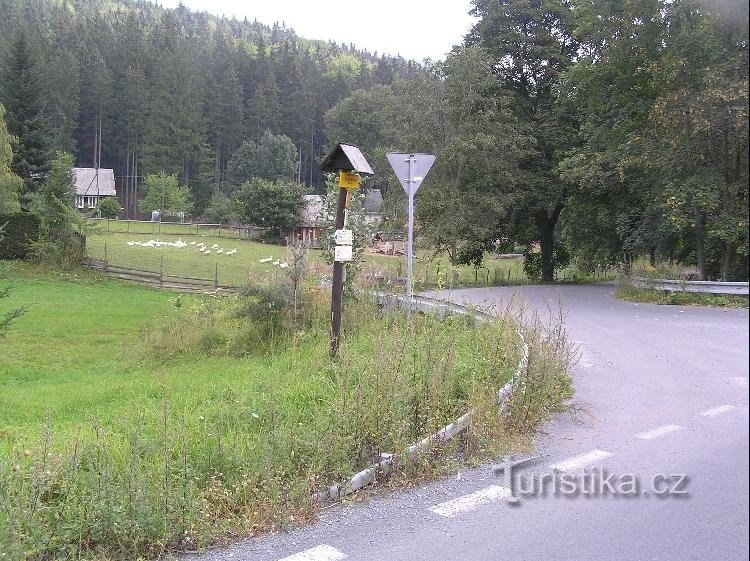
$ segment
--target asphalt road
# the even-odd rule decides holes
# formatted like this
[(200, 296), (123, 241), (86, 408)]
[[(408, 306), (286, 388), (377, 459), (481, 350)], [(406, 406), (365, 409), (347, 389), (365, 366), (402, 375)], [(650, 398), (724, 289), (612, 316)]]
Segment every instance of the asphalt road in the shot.
[[(245, 542), (194, 558), (202, 561), (247, 560), (271, 561), (396, 560), (639, 560), (748, 560), (748, 476), (748, 311), (625, 303), (613, 299), (611, 285), (577, 286), (469, 289), (442, 295), (454, 301), (490, 307), (505, 304), (515, 293), (541, 314), (563, 312), (570, 336), (579, 345), (581, 357), (574, 371), (578, 415), (563, 414), (547, 424), (537, 443), (537, 462), (523, 470), (526, 487), (514, 490), (521, 503), (509, 505), (507, 481), (495, 475), (489, 465), (416, 489), (402, 491), (354, 505), (329, 508), (314, 525)], [(601, 468), (614, 475), (614, 489), (631, 495), (603, 494), (601, 483), (576, 479), (576, 496), (550, 496), (530, 496), (531, 481), (556, 474), (567, 473), (572, 477), (584, 472), (603, 480)], [(672, 486), (675, 495), (656, 496)]]

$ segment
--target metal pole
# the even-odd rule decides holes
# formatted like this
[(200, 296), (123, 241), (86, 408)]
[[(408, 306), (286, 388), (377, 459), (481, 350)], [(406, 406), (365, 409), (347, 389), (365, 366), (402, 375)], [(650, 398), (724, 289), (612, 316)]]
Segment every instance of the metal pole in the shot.
[[(340, 333), (342, 306), (344, 263), (340, 262), (334, 261), (333, 270), (332, 288), (331, 313), (330, 354), (331, 358), (335, 358), (337, 354)], [(344, 227), (347, 198), (347, 193), (345, 189), (339, 188), (335, 225), (335, 229), (339, 230)]]
[(413, 167), (414, 155), (409, 155), (408, 160), (408, 217), (407, 250), (407, 319), (410, 318), (412, 303), (412, 293), (413, 253), (414, 201), (414, 188)]

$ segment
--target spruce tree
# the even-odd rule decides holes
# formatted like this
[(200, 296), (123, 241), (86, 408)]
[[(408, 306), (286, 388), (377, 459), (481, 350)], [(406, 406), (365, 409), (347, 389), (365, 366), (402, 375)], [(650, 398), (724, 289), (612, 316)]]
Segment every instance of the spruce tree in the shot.
[(11, 41), (8, 56), (4, 63), (2, 95), (2, 101), (6, 109), (6, 121), (9, 132), (16, 137), (18, 142), (13, 154), (12, 171), (24, 180), (23, 194), (37, 191), (50, 168), (50, 149), (51, 137), (45, 113), (45, 101), (40, 64), (24, 28), (19, 27)]

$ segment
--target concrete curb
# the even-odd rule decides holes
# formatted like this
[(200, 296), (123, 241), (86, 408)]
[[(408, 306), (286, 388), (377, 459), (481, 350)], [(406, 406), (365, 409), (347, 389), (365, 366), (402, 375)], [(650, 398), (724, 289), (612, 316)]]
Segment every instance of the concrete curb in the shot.
[[(382, 453), (379, 462), (357, 473), (346, 483), (333, 485), (325, 491), (314, 494), (313, 499), (316, 503), (328, 500), (338, 500), (359, 490), (375, 482), (378, 475), (387, 475), (393, 466), (394, 454)], [(467, 430), (475, 413), (473, 409), (435, 433), (409, 446), (401, 454), (408, 461), (413, 462), (430, 449), (433, 444), (446, 442)], [(445, 316), (449, 310), (464, 315), (472, 315), (480, 321), (495, 317), (486, 313), (446, 301), (426, 297), (414, 296), (411, 303), (420, 311), (437, 311), (441, 318)], [(518, 334), (522, 342), (522, 355), (510, 380), (498, 390), (498, 406), (501, 414), (506, 411), (514, 385), (528, 365), (529, 347), (522, 333), (519, 329)], [(406, 296), (378, 291), (372, 291), (373, 295), (385, 301), (395, 301), (399, 304), (407, 303)]]

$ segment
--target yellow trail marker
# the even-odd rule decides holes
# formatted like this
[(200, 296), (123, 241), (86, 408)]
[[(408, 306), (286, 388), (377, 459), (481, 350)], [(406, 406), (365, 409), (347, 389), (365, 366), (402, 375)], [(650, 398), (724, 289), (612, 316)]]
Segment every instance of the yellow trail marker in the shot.
[(355, 190), (359, 188), (360, 182), (360, 178), (359, 174), (351, 172), (343, 171), (339, 171), (339, 184), (340, 188), (348, 190)]

